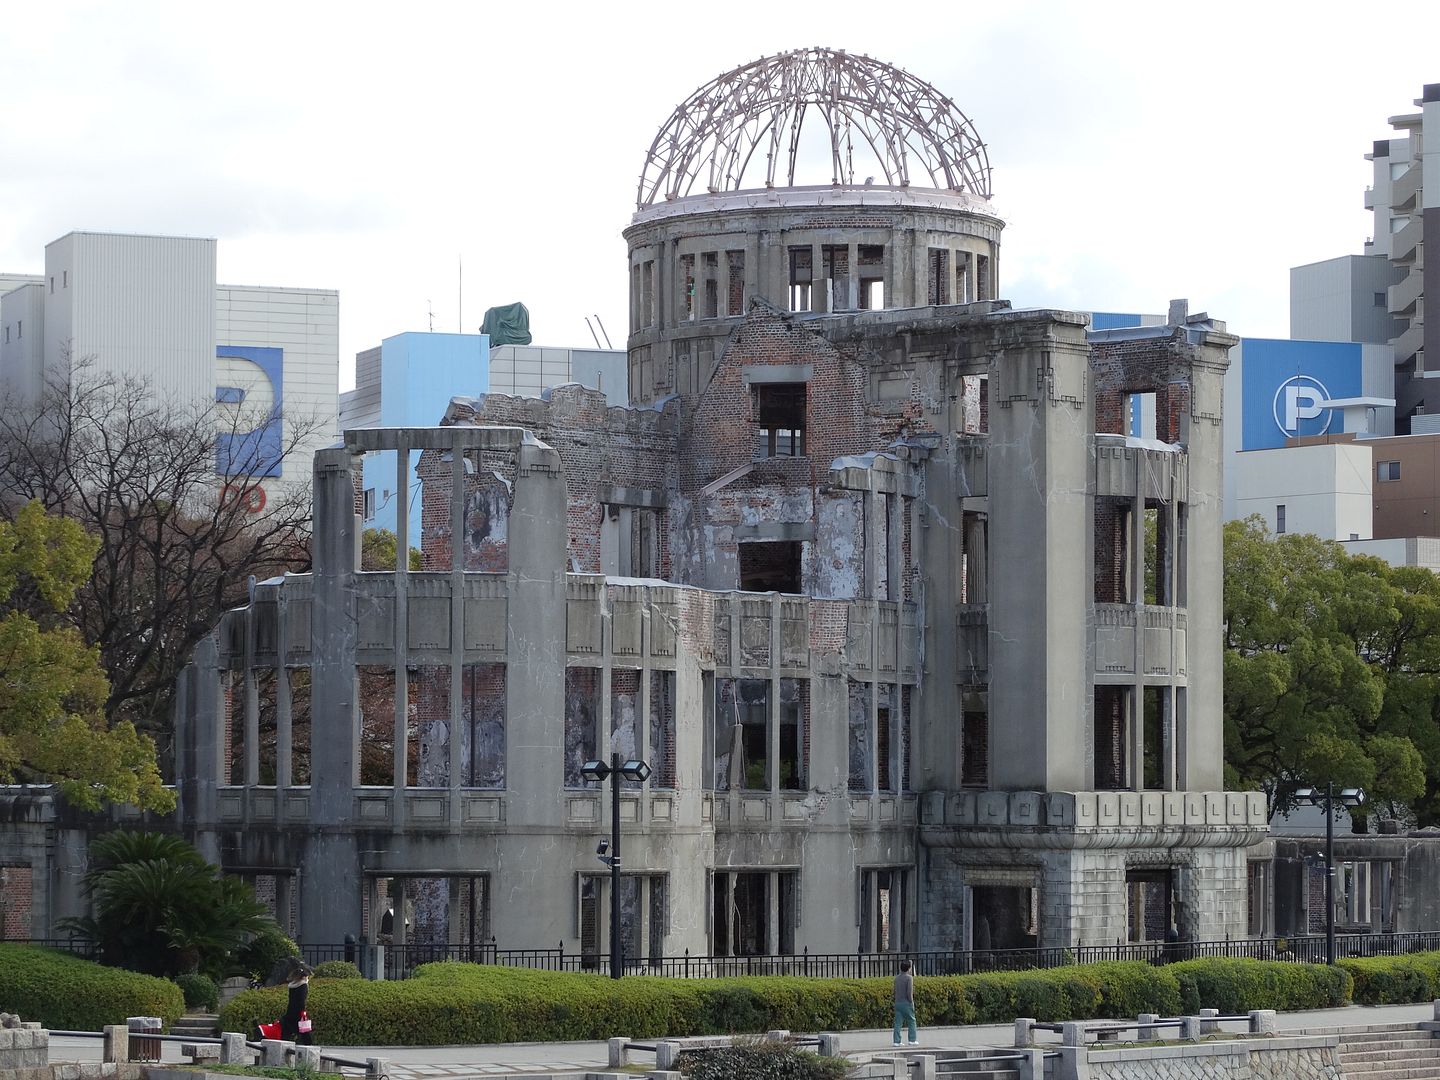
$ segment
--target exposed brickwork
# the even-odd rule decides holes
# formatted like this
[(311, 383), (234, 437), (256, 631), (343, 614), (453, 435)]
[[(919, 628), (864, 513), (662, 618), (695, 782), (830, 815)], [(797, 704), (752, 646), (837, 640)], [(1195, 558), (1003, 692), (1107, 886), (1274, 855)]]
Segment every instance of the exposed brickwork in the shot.
[(27, 866), (0, 866), (0, 939), (12, 941), (28, 941), (32, 936), (31, 914), (33, 901), (32, 884), (32, 869)]

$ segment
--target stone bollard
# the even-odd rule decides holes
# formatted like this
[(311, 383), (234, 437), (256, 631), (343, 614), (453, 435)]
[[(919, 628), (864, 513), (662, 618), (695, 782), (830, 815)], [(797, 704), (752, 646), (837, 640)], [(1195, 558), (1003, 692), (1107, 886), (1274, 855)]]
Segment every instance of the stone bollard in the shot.
[(1201, 1018), (1197, 1016), (1185, 1016), (1180, 1018), (1181, 1024), (1179, 1038), (1183, 1041), (1198, 1041), (1201, 1031)]
[(1158, 1014), (1148, 1013), (1137, 1014), (1137, 1042), (1149, 1042), (1156, 1041), (1156, 1030), (1154, 1026), (1159, 1018)]
[(1249, 1015), (1249, 1030), (1251, 1034), (1260, 1034), (1273, 1035), (1277, 1033), (1278, 1026), (1276, 1010), (1250, 1010)]
[(629, 1042), (629, 1037), (615, 1037), (609, 1039), (607, 1043), (608, 1051), (608, 1058), (607, 1067), (612, 1069), (623, 1068), (629, 1064), (629, 1056), (627, 1047)]
[(683, 1074), (677, 1071), (659, 1070), (652, 1070), (645, 1074), (647, 1080), (683, 1080)]
[(262, 1041), (261, 1058), (261, 1064), (266, 1067), (284, 1067), (288, 1065), (287, 1057), (289, 1051), (294, 1049), (294, 1044), (286, 1041), (266, 1039)]
[(106, 1025), (103, 1029), (103, 1054), (102, 1061), (106, 1063), (127, 1063), (129, 1059), (129, 1034), (127, 1025)]
[(661, 1040), (655, 1043), (656, 1068), (660, 1070), (678, 1070), (680, 1062), (681, 1044), (675, 1041)]
[(843, 1056), (841, 1036), (833, 1033), (821, 1033), (819, 1037), (819, 1056), (826, 1057), (839, 1057)]
[(892, 1080), (909, 1080), (909, 1063), (907, 1058), (902, 1054), (896, 1054), (891, 1062), (891, 1074)]
[(1019, 1080), (1045, 1080), (1044, 1051), (1038, 1047), (1033, 1047), (1024, 1050), (1019, 1069)]
[(1078, 1022), (1064, 1022), (1062, 1026), (1062, 1044), (1066, 1046), (1085, 1046), (1085, 1024)]
[(937, 1060), (934, 1055), (926, 1054), (913, 1059), (917, 1067), (916, 1080), (937, 1080), (938, 1076), (937, 1065)]
[(784, 1042), (789, 1039), (790, 1033), (788, 1030), (772, 1030), (766, 1032), (763, 1037), (763, 1041), (768, 1042)]
[(1215, 1018), (1221, 1015), (1219, 1009), (1207, 1008), (1199, 1011), (1201, 1034), (1213, 1034), (1219, 1031), (1219, 1025)]
[(366, 1080), (389, 1080), (390, 1074), (390, 1063), (389, 1059), (374, 1057), (366, 1058)]
[(1034, 1018), (1016, 1018), (1014, 1022), (1014, 1047), (1023, 1048), (1031, 1044), (1032, 1026), (1035, 1022)]
[(1436, 1000), (1432, 1003), (1433, 1015), (1432, 1019), (1440, 1023), (1440, 1000)]
[(294, 1066), (300, 1072), (319, 1072), (322, 1064), (320, 1048), (315, 1046), (296, 1046)]
[(251, 1052), (247, 1046), (245, 1037), (242, 1033), (234, 1032), (221, 1032), (220, 1063), (225, 1064), (249, 1065), (251, 1060)]
[(1058, 1070), (1055, 1074), (1057, 1080), (1090, 1080), (1090, 1073), (1088, 1065), (1088, 1050), (1083, 1046), (1062, 1046), (1060, 1050), (1060, 1058)]

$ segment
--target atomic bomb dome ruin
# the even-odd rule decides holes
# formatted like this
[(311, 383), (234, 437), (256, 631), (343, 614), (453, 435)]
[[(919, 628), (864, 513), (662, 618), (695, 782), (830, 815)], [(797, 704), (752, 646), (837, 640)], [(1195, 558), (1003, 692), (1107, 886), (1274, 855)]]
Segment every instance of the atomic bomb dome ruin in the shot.
[[(1246, 934), (1246, 848), (1266, 834), (1265, 796), (1221, 788), (1221, 385), (1234, 336), (1176, 304), (1167, 326), (1096, 332), (1074, 311), (1014, 310), (1000, 297), (1000, 237), (987, 152), (972, 122), (930, 84), (866, 56), (807, 48), (741, 66), (701, 87), (664, 122), (645, 156), (629, 227), (629, 409), (575, 384), (532, 398), (456, 398), (434, 428), (358, 429), (315, 457), (314, 572), (260, 583), (196, 654), (181, 694), (178, 826), (211, 858), (260, 882), (307, 946), (358, 938), (404, 950), (560, 947), (603, 967), (610, 913), (617, 908), (627, 964), (682, 954), (705, 957), (1072, 946), (1130, 940)], [(418, 545), (423, 567), (360, 568), (356, 472), (371, 453), (397, 463), (401, 552)], [(609, 831), (610, 789), (583, 776), (584, 762), (616, 754), (649, 762), (649, 778), (622, 787), (623, 861), (618, 896), (594, 851)], [(422, 535), (407, 535), (405, 461), (421, 459)], [(47, 921), (73, 913), (80, 901), (57, 876), (40, 899)], [(1153, 401), (1154, 430), (1131, 435), (1133, 396)]]

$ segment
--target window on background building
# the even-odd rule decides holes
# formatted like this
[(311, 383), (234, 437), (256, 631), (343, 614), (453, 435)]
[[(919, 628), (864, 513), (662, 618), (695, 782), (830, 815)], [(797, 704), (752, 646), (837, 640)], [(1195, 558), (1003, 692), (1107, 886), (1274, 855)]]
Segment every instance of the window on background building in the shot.
[(376, 509), (375, 488), (368, 488), (363, 491), (362, 498), (362, 517), (364, 521), (371, 521), (375, 519)]
[(1376, 307), (1384, 308), (1387, 304), (1386, 297), (1386, 293), (1382, 292), (1374, 292), (1374, 303)]
[(1378, 463), (1377, 470), (1378, 480), (1383, 481), (1398, 481), (1401, 477), (1401, 463), (1398, 461), (1383, 461)]
[(789, 310), (794, 311), (808, 311), (811, 307), (811, 288), (813, 277), (813, 253), (811, 247), (796, 247), (789, 250)]
[(1276, 509), (1276, 534), (1282, 534), (1286, 532), (1286, 504), (1277, 504)]

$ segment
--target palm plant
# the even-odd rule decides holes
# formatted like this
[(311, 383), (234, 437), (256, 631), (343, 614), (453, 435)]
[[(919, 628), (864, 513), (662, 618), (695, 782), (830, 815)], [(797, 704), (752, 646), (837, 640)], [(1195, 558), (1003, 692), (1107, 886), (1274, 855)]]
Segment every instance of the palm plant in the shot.
[(237, 878), (225, 877), (182, 838), (160, 834), (113, 832), (97, 838), (91, 845), (92, 865), (84, 884), (92, 903), (93, 915), (63, 920), (61, 928), (95, 941), (103, 963), (162, 976), (198, 972), (217, 977), (227, 975), (233, 954), (254, 934), (278, 929), (264, 906), (255, 900), (251, 887)]

